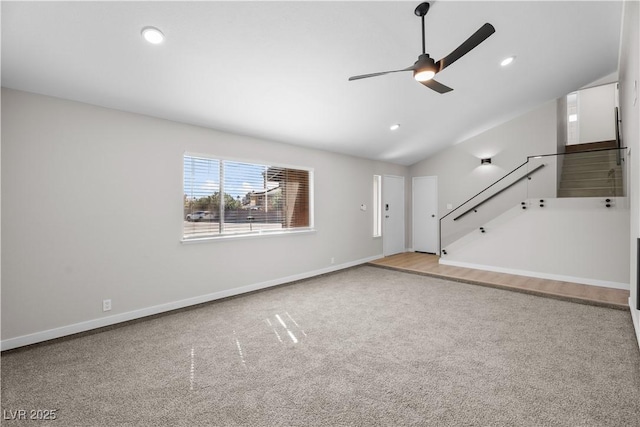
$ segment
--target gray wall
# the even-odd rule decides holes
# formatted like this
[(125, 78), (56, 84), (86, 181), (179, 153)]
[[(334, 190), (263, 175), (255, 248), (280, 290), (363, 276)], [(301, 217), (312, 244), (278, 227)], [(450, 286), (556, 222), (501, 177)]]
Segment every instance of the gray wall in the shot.
[[(382, 240), (372, 238), (372, 210), (360, 211), (360, 204), (372, 205), (372, 174), (406, 176), (406, 167), (223, 133), (213, 130), (12, 90), (2, 89), (2, 339), (23, 343), (94, 327), (217, 296), (222, 296), (358, 263), (382, 254)], [(188, 244), (182, 244), (182, 156), (185, 151), (251, 161), (294, 165), (313, 168), (315, 181), (315, 233)], [(102, 313), (102, 299), (112, 299), (113, 311)]]
[(587, 143), (615, 140), (615, 118), (616, 96), (616, 83), (589, 88), (578, 91), (578, 111), (579, 139), (578, 143)]
[(630, 178), (628, 182), (630, 205), (630, 275), (631, 291), (630, 304), (639, 344), (640, 346), (640, 310), (636, 309), (638, 303), (637, 298), (637, 273), (638, 263), (637, 259), (636, 239), (640, 237), (640, 194), (639, 190), (640, 182), (640, 133), (639, 128), (640, 116), (638, 95), (640, 80), (638, 65), (640, 61), (639, 52), (640, 52), (638, 28), (640, 24), (640, 10), (638, 2), (624, 2), (624, 7), (621, 54), (619, 67), (620, 85), (621, 138), (624, 145), (629, 148), (627, 168), (630, 172)]
[(606, 208), (600, 198), (547, 198), (543, 208), (533, 202), (525, 211), (517, 207), (484, 224), (486, 232), (475, 231), (447, 248), (447, 254), (439, 261), (445, 264), (547, 279), (629, 290), (629, 210), (626, 198), (617, 198), (611, 208)]
[[(442, 151), (431, 157), (413, 165), (409, 169), (410, 177), (425, 176), (438, 176), (438, 208), (440, 217), (448, 213), (447, 204), (451, 204), (454, 208), (504, 175), (526, 161), (527, 156), (541, 154), (555, 153), (557, 149), (557, 104), (554, 100), (518, 117)], [(493, 163), (489, 166), (480, 166), (480, 158), (491, 157)], [(518, 194), (517, 201), (527, 196), (526, 185), (522, 185), (522, 195)], [(554, 185), (556, 177), (555, 173), (547, 178), (552, 181), (549, 185)], [(507, 206), (500, 208), (498, 213), (512, 207)]]

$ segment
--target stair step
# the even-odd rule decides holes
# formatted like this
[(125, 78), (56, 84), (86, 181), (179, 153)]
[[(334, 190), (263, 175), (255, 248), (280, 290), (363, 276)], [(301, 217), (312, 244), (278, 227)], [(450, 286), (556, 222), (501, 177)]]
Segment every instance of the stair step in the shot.
[(611, 149), (607, 150), (584, 151), (578, 152), (567, 152), (564, 154), (565, 158), (580, 157), (585, 157), (606, 155), (610, 155), (616, 156), (619, 149)]
[(615, 162), (613, 164), (605, 163), (595, 163), (573, 164), (564, 164), (562, 168), (563, 172), (570, 172), (595, 171), (608, 171), (612, 169), (617, 170), (615, 171), (621, 170), (620, 166), (616, 165)]
[(591, 179), (569, 180), (562, 180), (560, 184), (560, 189), (581, 188), (609, 188), (613, 189), (618, 188), (622, 188), (622, 178), (612, 179), (605, 178), (603, 179)]
[[(600, 169), (598, 170), (579, 170), (575, 171), (569, 170), (570, 171), (564, 170), (561, 176), (561, 180), (569, 180), (592, 179), (606, 179), (610, 177), (611, 169)], [(613, 174), (613, 176), (617, 178), (622, 177), (621, 169), (615, 167)]]
[(558, 197), (620, 197), (624, 196), (622, 188), (617, 188), (615, 191), (610, 188), (582, 188), (580, 189), (562, 189), (558, 190)]
[(576, 144), (569, 145), (565, 146), (565, 153), (580, 151), (580, 152), (589, 150), (593, 150), (611, 148), (616, 148), (617, 144), (616, 140), (610, 140), (608, 141), (604, 141), (588, 143)]
[(615, 153), (593, 153), (593, 155), (575, 155), (565, 156), (563, 160), (563, 164), (572, 164), (595, 163), (611, 163), (615, 164), (617, 157)]

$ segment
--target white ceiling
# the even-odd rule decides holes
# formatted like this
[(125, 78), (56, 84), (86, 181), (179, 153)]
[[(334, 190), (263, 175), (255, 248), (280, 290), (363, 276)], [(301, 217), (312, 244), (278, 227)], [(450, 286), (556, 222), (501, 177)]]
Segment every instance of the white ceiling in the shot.
[[(426, 16), (427, 51), (436, 61), (450, 52), (486, 22), (493, 24), (497, 32), (435, 78), (455, 91), (441, 95), (421, 85), (407, 72), (348, 82), (349, 76), (404, 68), (413, 64), (421, 52), (420, 19), (413, 14), (418, 1), (366, 2), (2, 2), (2, 86), (268, 139), (408, 165), (461, 140), (546, 102), (568, 93), (617, 70), (622, 2), (533, 1), (489, 2), (437, 1)], [(163, 45), (150, 45), (139, 36), (143, 26), (158, 26), (167, 37)], [(510, 67), (500, 68), (500, 59), (515, 54), (517, 59)], [(400, 122), (402, 128), (391, 133), (389, 125)]]

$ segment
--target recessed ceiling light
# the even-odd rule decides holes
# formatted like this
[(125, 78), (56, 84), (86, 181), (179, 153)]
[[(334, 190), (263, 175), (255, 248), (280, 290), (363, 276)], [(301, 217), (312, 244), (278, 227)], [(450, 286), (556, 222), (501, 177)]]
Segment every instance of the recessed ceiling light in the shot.
[(500, 65), (504, 67), (510, 64), (515, 60), (515, 56), (511, 56), (506, 58), (501, 61)]
[(141, 33), (145, 40), (153, 44), (161, 44), (164, 40), (164, 35), (158, 28), (148, 26), (142, 29)]
[(399, 130), (400, 124), (394, 124), (390, 126), (390, 130), (393, 131), (397, 130), (398, 128)]

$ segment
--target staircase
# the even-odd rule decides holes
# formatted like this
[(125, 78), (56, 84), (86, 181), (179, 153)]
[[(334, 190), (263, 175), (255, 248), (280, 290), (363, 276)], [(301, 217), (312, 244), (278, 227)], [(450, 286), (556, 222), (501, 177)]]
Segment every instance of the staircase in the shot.
[(603, 150), (616, 147), (615, 141), (604, 142), (567, 146), (563, 158), (562, 172), (558, 192), (558, 197), (609, 197), (624, 196), (622, 170), (622, 166), (617, 164), (617, 150)]

